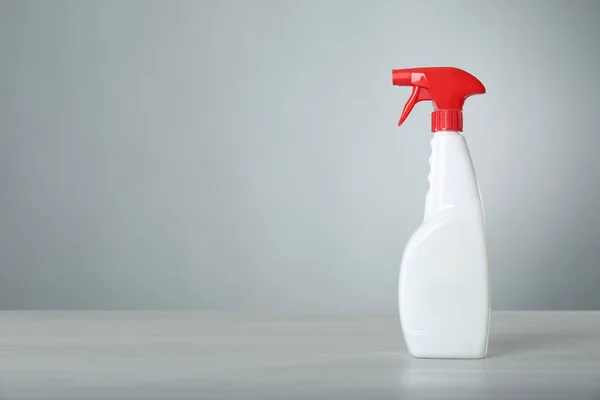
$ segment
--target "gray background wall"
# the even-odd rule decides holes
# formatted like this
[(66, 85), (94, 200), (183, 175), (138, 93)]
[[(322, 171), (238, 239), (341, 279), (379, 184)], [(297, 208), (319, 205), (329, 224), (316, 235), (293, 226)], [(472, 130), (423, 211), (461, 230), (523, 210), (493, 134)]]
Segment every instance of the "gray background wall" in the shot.
[(488, 221), (494, 309), (600, 309), (600, 186), (598, 150), (600, 1), (212, 1), (0, 1), (0, 308), (186, 308), (320, 312), (395, 312), (399, 261), (406, 241), (422, 219), (428, 172), (430, 105), (419, 104), (402, 129), (395, 126), (410, 89), (391, 87), (391, 68), (452, 64), (472, 72), (486, 84), (489, 93), (466, 102), (466, 134), (478, 173)]

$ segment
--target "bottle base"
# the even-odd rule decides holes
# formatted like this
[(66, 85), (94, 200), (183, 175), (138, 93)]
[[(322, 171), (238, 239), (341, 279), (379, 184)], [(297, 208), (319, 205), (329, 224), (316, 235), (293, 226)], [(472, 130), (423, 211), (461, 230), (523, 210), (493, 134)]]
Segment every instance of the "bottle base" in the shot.
[(409, 348), (408, 352), (413, 358), (422, 359), (438, 359), (473, 360), (483, 359), (486, 358), (487, 350), (482, 352), (483, 351), (464, 352), (466, 351), (451, 351), (445, 352), (421, 350), (410, 350)]

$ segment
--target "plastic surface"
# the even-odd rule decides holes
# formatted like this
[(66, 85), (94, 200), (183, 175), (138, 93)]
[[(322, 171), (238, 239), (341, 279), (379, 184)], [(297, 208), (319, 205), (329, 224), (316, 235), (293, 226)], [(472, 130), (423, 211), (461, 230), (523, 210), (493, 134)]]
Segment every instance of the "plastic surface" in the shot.
[(421, 358), (483, 358), (487, 351), (490, 311), (490, 292), (485, 225), (479, 190), (473, 166), (465, 138), (457, 132), (437, 132), (431, 142), (430, 173), (429, 177), (430, 189), (426, 197), (426, 208), (423, 223), (412, 236), (406, 246), (401, 265), (399, 284), (399, 309), (403, 332), (408, 349), (413, 356)]
[(466, 71), (452, 67), (423, 67), (425, 68), (397, 69), (392, 70), (392, 84), (398, 86), (412, 86), (413, 90), (403, 109), (398, 125), (402, 124), (417, 103), (421, 101), (433, 101), (434, 111), (432, 117), (432, 132), (441, 131), (463, 131), (462, 111), (465, 100), (472, 95), (484, 94), (486, 90), (483, 84), (475, 77)]

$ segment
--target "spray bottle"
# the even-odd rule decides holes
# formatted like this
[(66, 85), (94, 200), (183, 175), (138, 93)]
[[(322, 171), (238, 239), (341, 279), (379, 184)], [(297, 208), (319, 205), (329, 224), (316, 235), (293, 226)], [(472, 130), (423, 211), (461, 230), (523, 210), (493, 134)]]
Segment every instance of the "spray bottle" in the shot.
[(484, 358), (487, 351), (490, 316), (490, 290), (485, 221), (478, 183), (466, 141), (461, 133), (463, 129), (462, 111), (465, 100), (470, 96), (485, 93), (485, 87), (477, 78), (460, 69), (448, 67), (429, 67), (392, 70), (392, 83), (398, 86), (412, 86), (413, 90), (404, 108), (398, 125), (402, 124), (417, 102), (431, 100), (434, 108), (431, 121), (432, 131), (429, 183), (423, 223), (409, 239), (402, 258), (399, 282), (399, 311), (403, 334), (410, 354), (418, 358)]

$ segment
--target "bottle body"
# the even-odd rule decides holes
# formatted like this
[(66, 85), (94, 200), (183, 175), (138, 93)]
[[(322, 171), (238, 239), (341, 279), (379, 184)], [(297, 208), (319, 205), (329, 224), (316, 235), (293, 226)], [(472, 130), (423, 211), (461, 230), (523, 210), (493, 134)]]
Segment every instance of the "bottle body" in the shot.
[(409, 352), (418, 358), (483, 358), (487, 351), (490, 315), (490, 288), (485, 223), (482, 204), (476, 177), (466, 141), (459, 132), (436, 132), (431, 142), (432, 152), (430, 160), (429, 191), (426, 197), (426, 208), (423, 222), (407, 243), (401, 263), (399, 286), (399, 307), (402, 329)]

